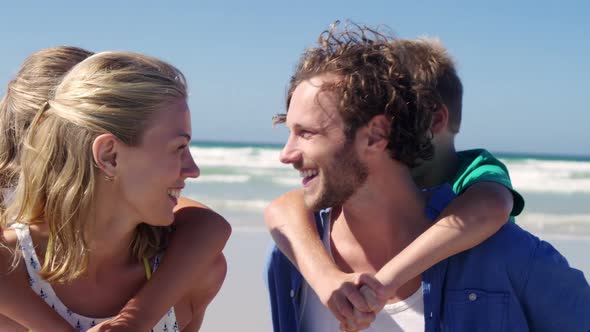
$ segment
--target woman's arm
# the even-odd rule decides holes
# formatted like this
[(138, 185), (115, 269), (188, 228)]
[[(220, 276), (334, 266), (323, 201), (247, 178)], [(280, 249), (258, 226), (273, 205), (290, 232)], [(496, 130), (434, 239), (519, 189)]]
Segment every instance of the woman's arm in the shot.
[(227, 271), (227, 264), (224, 256), (220, 254), (210, 266), (208, 275), (206, 276), (197, 283), (193, 283), (193, 288), (188, 295), (190, 298), (190, 304), (192, 317), (187, 326), (182, 329), (183, 332), (199, 331), (202, 324), (206, 309), (213, 299), (217, 294), (221, 287)]
[(223, 217), (200, 203), (186, 198), (181, 197), (175, 211), (175, 229), (161, 265), (153, 276), (125, 306), (115, 318), (101, 325), (97, 331), (112, 331), (149, 330), (177, 303), (194, 288), (196, 281), (200, 284), (212, 277), (218, 278), (210, 283), (218, 283), (220, 287), (225, 275), (210, 273), (219, 263), (222, 251), (231, 233), (231, 227)]
[(31, 288), (29, 284), (25, 266), (20, 260), (16, 267), (12, 268), (13, 255), (13, 251), (16, 246), (17, 239), (14, 231), (8, 230), (3, 232), (2, 245), (0, 245), (0, 316), (5, 316), (0, 319), (0, 331), (27, 331), (27, 328), (35, 332), (46, 331), (74, 331), (74, 329), (42, 300)]

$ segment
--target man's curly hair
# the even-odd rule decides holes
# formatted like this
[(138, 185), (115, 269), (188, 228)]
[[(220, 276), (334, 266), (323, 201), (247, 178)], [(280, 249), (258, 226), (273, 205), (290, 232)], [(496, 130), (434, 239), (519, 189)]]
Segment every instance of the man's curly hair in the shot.
[[(416, 166), (419, 161), (432, 158), (434, 150), (430, 141), (432, 137), (429, 131), (432, 111), (436, 110), (441, 104), (439, 95), (430, 88), (412, 81), (411, 76), (400, 62), (399, 55), (393, 45), (394, 38), (367, 27), (354, 24), (347, 24), (341, 29), (338, 21), (321, 34), (318, 41), (318, 47), (308, 49), (302, 56), (295, 72), (290, 81), (287, 99), (287, 110), (295, 88), (302, 82), (321, 75), (334, 75), (337, 79), (324, 82), (320, 90), (334, 92), (338, 99), (338, 109), (345, 122), (345, 133), (348, 139), (353, 139), (358, 129), (366, 124), (377, 115), (385, 115), (391, 122), (388, 150), (393, 158), (411, 167)], [(286, 121), (286, 114), (280, 114), (275, 117), (275, 124)]]

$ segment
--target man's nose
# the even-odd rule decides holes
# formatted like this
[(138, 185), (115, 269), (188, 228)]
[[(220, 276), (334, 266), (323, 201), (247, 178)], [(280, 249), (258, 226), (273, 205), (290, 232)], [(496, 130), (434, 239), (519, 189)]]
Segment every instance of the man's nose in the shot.
[(293, 137), (292, 134), (281, 151), (280, 156), (280, 161), (283, 163), (288, 164), (292, 164), (300, 160), (301, 156), (301, 152), (296, 145), (296, 141)]

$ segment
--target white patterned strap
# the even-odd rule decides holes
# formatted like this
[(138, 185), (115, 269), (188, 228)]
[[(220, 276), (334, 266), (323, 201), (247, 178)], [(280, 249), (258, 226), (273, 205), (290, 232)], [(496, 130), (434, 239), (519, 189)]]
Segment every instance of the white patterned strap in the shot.
[[(180, 330), (176, 318), (175, 314), (174, 307), (171, 307), (167, 313), (163, 316), (157, 324), (153, 327), (152, 332), (179, 332)], [(155, 273), (161, 264), (162, 258), (163, 253), (159, 253), (154, 257), (153, 262), (152, 269), (152, 274)]]
[(29, 278), (29, 281), (33, 289), (36, 289), (36, 284), (43, 283), (47, 283), (39, 277), (38, 274), (41, 269), (41, 265), (36, 254), (35, 250), (30, 233), (29, 226), (25, 224), (14, 224), (10, 227), (14, 229), (18, 240), (18, 245), (23, 256), (23, 259), (25, 263)]

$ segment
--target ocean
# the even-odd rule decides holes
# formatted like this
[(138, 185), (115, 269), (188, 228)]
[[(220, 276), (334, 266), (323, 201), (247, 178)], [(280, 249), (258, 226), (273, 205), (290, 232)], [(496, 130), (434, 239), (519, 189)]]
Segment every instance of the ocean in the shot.
[[(281, 146), (268, 144), (209, 142), (193, 142), (190, 150), (201, 170), (201, 176), (196, 179), (188, 179), (183, 195), (201, 201), (225, 216), (233, 226), (245, 230), (256, 230), (264, 227), (261, 215), (263, 208), (274, 198), (287, 191), (300, 187), (301, 181), (298, 173), (291, 166), (280, 163), (278, 159)], [(508, 167), (514, 188), (524, 196), (526, 204), (523, 213), (517, 217), (517, 223), (531, 232), (556, 236), (573, 236), (590, 238), (590, 157), (562, 157), (545, 155), (506, 154), (499, 153), (495, 155)]]
[[(235, 329), (235, 322), (239, 321), (241, 330), (263, 331), (271, 329), (269, 308), (262, 277), (267, 249), (271, 239), (264, 225), (262, 211), (267, 204), (282, 193), (302, 186), (299, 174), (291, 166), (282, 164), (278, 160), (281, 146), (266, 144), (195, 142), (191, 147), (191, 152), (201, 169), (201, 176), (196, 179), (188, 179), (183, 194), (206, 204), (220, 213), (232, 224), (233, 233), (224, 251), (228, 264), (228, 274), (223, 287), (209, 308), (203, 326), (202, 331), (222, 331)], [(522, 214), (516, 218), (517, 224), (548, 241), (562, 253), (573, 267), (581, 270), (590, 280), (590, 262), (588, 251), (590, 244), (590, 158), (578, 158), (532, 155), (496, 154), (508, 167), (515, 189), (523, 195), (527, 204)], [(228, 307), (236, 316), (237, 320), (227, 320)]]

